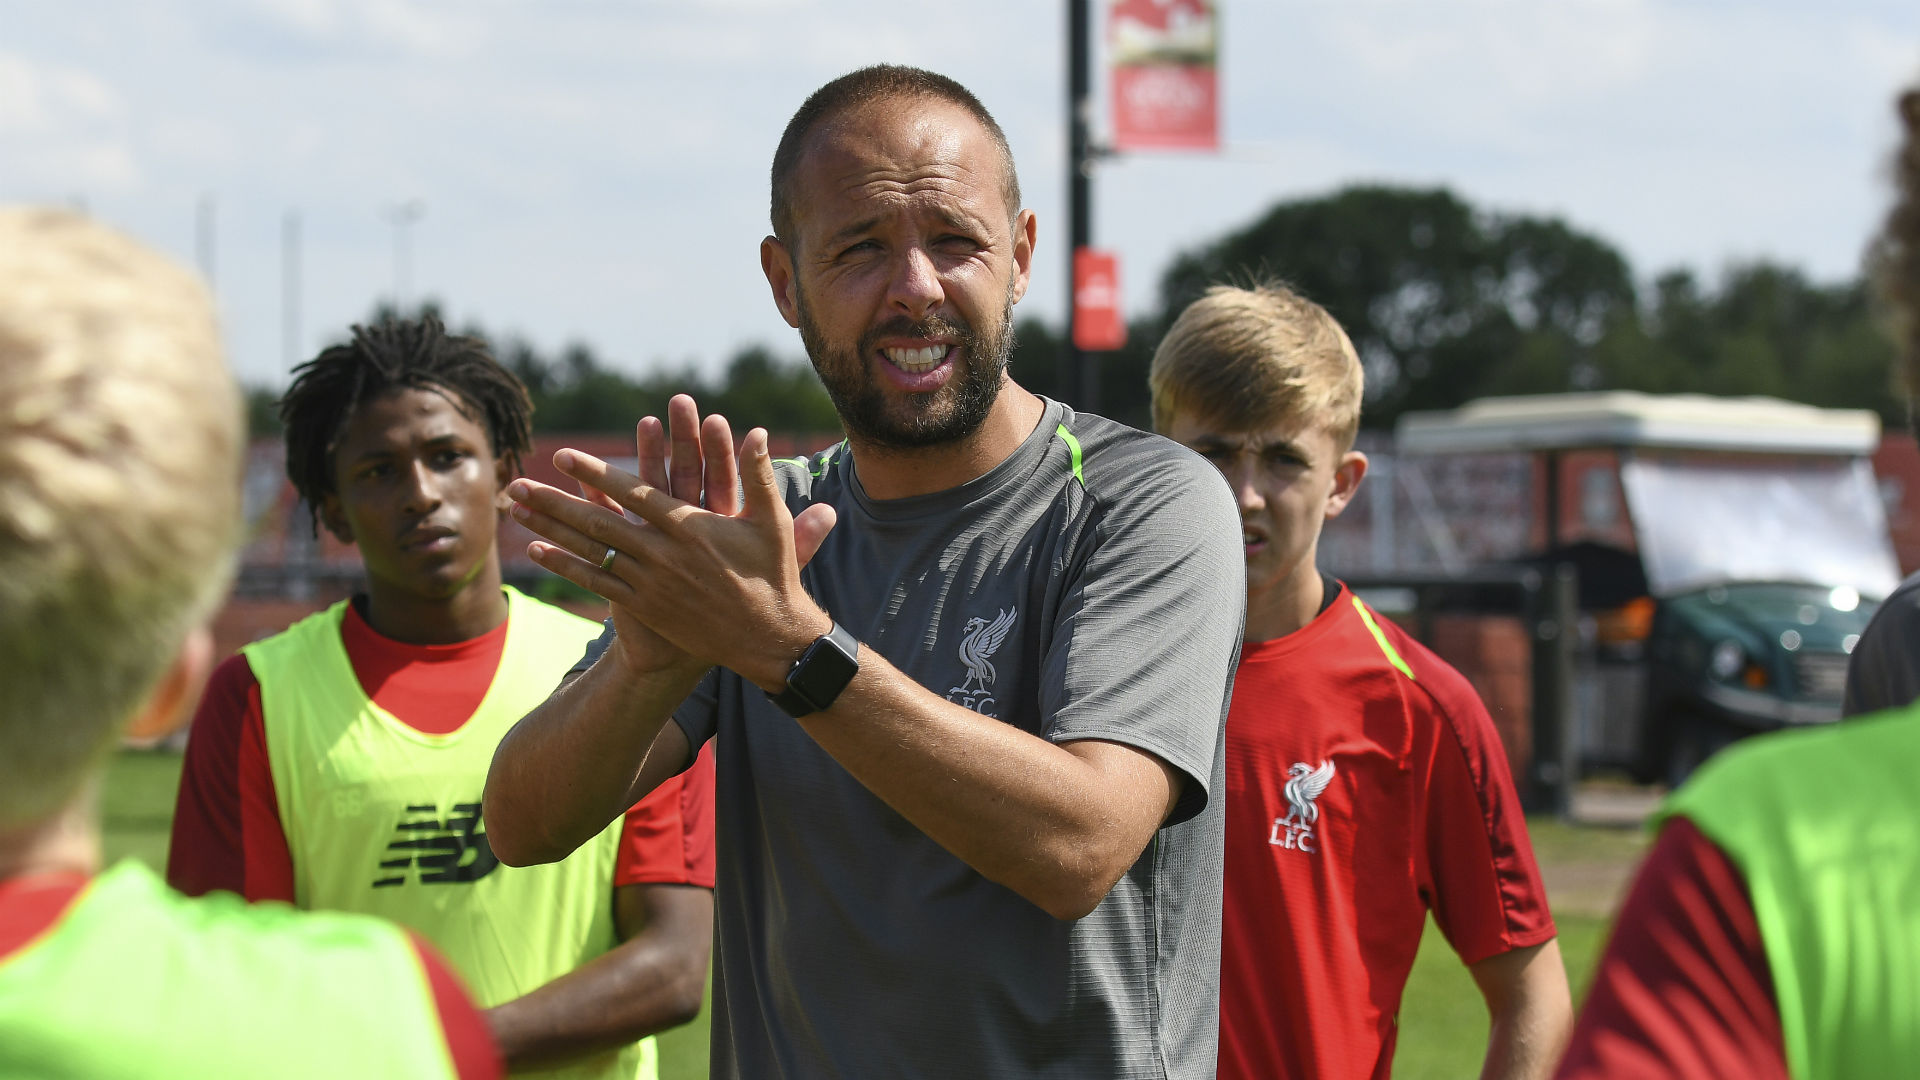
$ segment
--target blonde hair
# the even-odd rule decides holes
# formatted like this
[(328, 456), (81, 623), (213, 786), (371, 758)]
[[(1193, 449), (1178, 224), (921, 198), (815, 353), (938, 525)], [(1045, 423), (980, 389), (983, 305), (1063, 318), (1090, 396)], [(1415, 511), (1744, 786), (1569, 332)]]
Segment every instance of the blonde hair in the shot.
[(1157, 348), (1149, 374), (1154, 423), (1165, 432), (1177, 410), (1185, 409), (1239, 431), (1285, 422), (1317, 424), (1332, 433), (1343, 451), (1351, 447), (1358, 429), (1364, 384), (1361, 363), (1347, 334), (1323, 308), (1276, 282), (1249, 287), (1214, 286), (1182, 312)]
[(187, 634), (206, 620), (230, 581), (239, 526), (242, 423), (238, 391), (224, 366), (210, 296), (192, 274), (126, 237), (74, 214), (41, 209), (0, 207), (0, 686), (0, 826), (38, 821), (67, 805), (175, 658)]

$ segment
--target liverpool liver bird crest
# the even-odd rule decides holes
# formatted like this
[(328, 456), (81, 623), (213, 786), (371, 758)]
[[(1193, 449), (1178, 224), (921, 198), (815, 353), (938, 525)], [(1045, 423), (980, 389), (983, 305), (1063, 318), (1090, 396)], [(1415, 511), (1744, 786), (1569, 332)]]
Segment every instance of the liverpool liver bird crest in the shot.
[(1005, 639), (1016, 617), (1017, 610), (1001, 609), (992, 623), (978, 616), (969, 619), (965, 625), (963, 637), (958, 651), (960, 659), (967, 669), (967, 675), (962, 684), (949, 692), (964, 695), (984, 694), (991, 691), (996, 677), (996, 671), (990, 659)]
[(1310, 829), (1316, 822), (1319, 812), (1315, 801), (1325, 790), (1335, 775), (1335, 767), (1329, 760), (1323, 760), (1317, 768), (1302, 762), (1295, 762), (1289, 769), (1289, 779), (1284, 783), (1283, 793), (1291, 808), (1283, 822)]

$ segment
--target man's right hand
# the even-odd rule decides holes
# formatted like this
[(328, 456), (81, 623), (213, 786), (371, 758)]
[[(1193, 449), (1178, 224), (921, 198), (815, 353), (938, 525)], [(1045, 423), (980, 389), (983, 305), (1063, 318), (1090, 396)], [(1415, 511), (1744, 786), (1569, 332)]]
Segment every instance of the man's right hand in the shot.
[[(629, 675), (675, 674), (693, 682), (709, 663), (688, 654), (645, 624), (633, 576), (645, 572), (633, 556), (654, 526), (627, 512), (611, 494), (648, 486), (692, 507), (730, 518), (743, 513), (737, 457), (729, 422), (717, 413), (701, 420), (692, 397), (677, 394), (669, 403), (667, 425), (652, 416), (641, 419), (636, 430), (637, 477), (577, 451), (564, 449), (555, 453), (555, 467), (579, 480), (579, 497), (526, 480), (516, 481), (517, 497), (512, 512), (517, 520), (547, 540), (531, 543), (528, 554), (544, 568), (609, 600), (617, 636), (605, 657)], [(835, 518), (827, 507), (815, 507), (793, 520), (793, 539), (798, 563), (804, 566), (831, 529)], [(612, 563), (604, 567), (592, 559), (592, 552), (614, 552)]]
[[(702, 425), (693, 398), (680, 394), (669, 400), (667, 426), (654, 416), (643, 417), (636, 426), (636, 456), (639, 481), (667, 492), (676, 498), (728, 514), (738, 512), (732, 435), (726, 418), (715, 413)], [(626, 673), (634, 676), (682, 668), (687, 675), (702, 664), (646, 626), (628, 606), (615, 602), (609, 605), (617, 634), (607, 653)], [(644, 529), (650, 527), (628, 514), (610, 496), (584, 483), (578, 484), (582, 497)]]
[[(599, 544), (569, 524), (517, 501), (511, 510), (517, 520), (552, 543), (533, 542), (528, 553), (542, 567), (609, 600), (616, 636), (603, 658), (631, 676), (674, 672), (695, 677), (703, 665), (646, 626), (633, 612), (631, 587), (619, 576), (622, 543)], [(675, 498), (726, 514), (738, 513), (735, 456), (729, 423), (717, 413), (702, 424), (692, 397), (679, 394), (669, 401), (667, 425), (654, 416), (643, 417), (636, 426), (635, 444), (638, 476), (631, 479), (666, 492)], [(626, 512), (610, 495), (582, 482), (578, 501), (620, 517), (635, 531), (652, 528)], [(613, 565), (603, 567), (571, 554), (565, 549), (587, 550), (595, 546), (616, 551)], [(564, 472), (575, 451), (556, 451), (554, 462)], [(627, 478), (621, 471), (607, 467), (610, 477)]]

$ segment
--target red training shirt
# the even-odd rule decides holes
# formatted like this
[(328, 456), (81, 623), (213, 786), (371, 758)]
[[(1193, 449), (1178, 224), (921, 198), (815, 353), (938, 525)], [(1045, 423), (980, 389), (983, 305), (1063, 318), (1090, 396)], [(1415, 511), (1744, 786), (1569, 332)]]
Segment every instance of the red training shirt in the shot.
[(1696, 1077), (1740, 1077), (1749, 1080), (1788, 1080), (1783, 1032), (1760, 931), (1743, 879), (1727, 856), (1684, 817), (1670, 820), (1641, 868), (1621, 910), (1557, 1076), (1571, 1080), (1626, 1078), (1673, 1080)]
[[(463, 990), (458, 979), (428, 944), (409, 931), (407, 937), (427, 978), (455, 1074), (461, 1080), (493, 1080), (503, 1074), (499, 1055), (487, 1024)], [(0, 964), (28, 948), (52, 930), (83, 893), (90, 878), (77, 872), (0, 878)]]
[[(167, 872), (168, 883), (192, 896), (223, 888), (251, 900), (294, 900), (292, 859), (281, 822), (267, 749), (259, 686), (243, 655), (234, 655), (215, 669), (193, 720), (173, 822)], [(507, 623), (476, 639), (448, 645), (412, 645), (381, 636), (350, 603), (342, 621), (342, 638), (355, 673), (370, 699), (406, 724), (426, 733), (445, 734), (462, 725), (484, 699), (504, 651)], [(710, 751), (682, 774), (663, 783), (627, 813), (612, 885), (682, 884), (713, 888), (715, 872), (713, 837), (713, 769)]]
[(1466, 964), (1554, 938), (1555, 931), (1502, 745), (1483, 704), (1464, 677), (1387, 620), (1365, 611), (1343, 585), (1332, 603), (1304, 628), (1280, 638), (1244, 645), (1226, 727), (1226, 839), (1219, 1074), (1224, 1080), (1341, 1080), (1389, 1075), (1402, 993), (1429, 911)]

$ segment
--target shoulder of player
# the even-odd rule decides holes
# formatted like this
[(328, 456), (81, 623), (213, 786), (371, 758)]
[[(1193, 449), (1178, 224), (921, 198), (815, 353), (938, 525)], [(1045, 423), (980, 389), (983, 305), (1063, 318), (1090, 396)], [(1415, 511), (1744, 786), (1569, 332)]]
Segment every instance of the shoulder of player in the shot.
[(782, 496), (789, 500), (811, 501), (816, 495), (815, 489), (838, 477), (847, 459), (847, 443), (843, 440), (811, 454), (774, 459), (775, 481)]
[(1056, 428), (1055, 439), (1064, 446), (1067, 471), (1083, 483), (1090, 496), (1113, 506), (1176, 507), (1183, 513), (1212, 504), (1238, 519), (1217, 469), (1194, 452), (1164, 437), (1094, 415), (1069, 413)]
[(1437, 711), (1457, 727), (1472, 717), (1484, 716), (1487, 712), (1477, 692), (1465, 675), (1391, 620), (1368, 608), (1368, 612), (1386, 641), (1411, 671), (1411, 681), (1418, 689), (1421, 697), (1429, 701)]
[(209, 696), (216, 693), (244, 695), (247, 690), (257, 684), (257, 679), (244, 653), (235, 652), (216, 665), (209, 676), (205, 693)]
[(206, 732), (202, 740), (214, 739), (213, 730), (236, 731), (247, 717), (258, 681), (245, 655), (237, 652), (219, 663), (210, 675), (194, 714), (193, 723), (196, 732)]
[(576, 613), (555, 603), (520, 592), (518, 599), (524, 606), (522, 610), (550, 626), (585, 636), (589, 640), (599, 635), (604, 627), (602, 622)]

